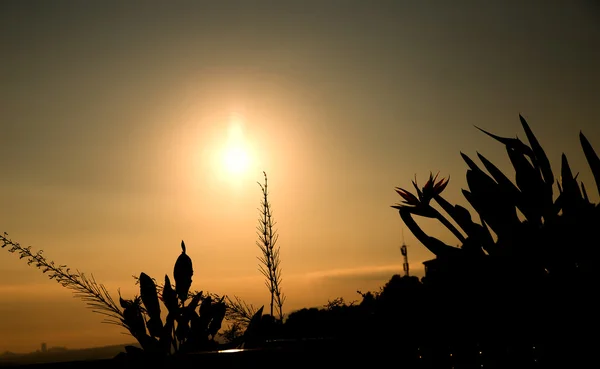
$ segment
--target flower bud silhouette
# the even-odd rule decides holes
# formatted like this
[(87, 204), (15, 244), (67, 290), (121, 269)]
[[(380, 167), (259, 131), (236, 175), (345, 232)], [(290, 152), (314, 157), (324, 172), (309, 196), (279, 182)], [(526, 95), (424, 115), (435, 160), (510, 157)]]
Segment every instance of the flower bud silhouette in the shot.
[(183, 302), (187, 299), (189, 290), (191, 286), (192, 280), (193, 271), (192, 262), (191, 258), (186, 254), (186, 248), (183, 239), (181, 243), (182, 252), (176, 261), (173, 274), (174, 276), (176, 287), (176, 292), (180, 300)]

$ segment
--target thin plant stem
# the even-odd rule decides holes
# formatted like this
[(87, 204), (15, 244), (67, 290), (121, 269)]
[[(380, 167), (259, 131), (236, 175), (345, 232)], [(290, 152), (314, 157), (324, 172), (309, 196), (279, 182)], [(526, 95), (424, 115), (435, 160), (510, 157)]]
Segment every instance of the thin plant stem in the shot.
[(39, 269), (51, 279), (53, 279), (64, 287), (73, 291), (74, 295), (84, 301), (93, 312), (104, 315), (105, 318), (103, 322), (111, 324), (120, 325), (128, 328), (123, 321), (124, 317), (122, 312), (109, 293), (103, 284), (97, 283), (93, 275), (88, 277), (77, 269), (74, 273), (65, 265), (57, 265), (52, 261), (48, 261), (43, 254), (43, 249), (35, 253), (31, 251), (31, 246), (24, 247), (8, 238), (8, 234), (4, 233), (0, 238), (2, 243), (1, 248), (7, 248), (8, 252), (19, 254), (19, 259), (26, 259), (28, 265), (33, 266)]
[(270, 314), (274, 317), (274, 307), (276, 307), (279, 320), (283, 321), (283, 305), (286, 298), (281, 291), (281, 286), (282, 280), (279, 253), (279, 248), (277, 245), (278, 236), (277, 232), (274, 228), (276, 223), (273, 219), (272, 208), (268, 198), (268, 181), (266, 173), (264, 171), (264, 184), (258, 183), (262, 191), (262, 195), (259, 222), (257, 229), (257, 234), (259, 239), (256, 243), (262, 252), (262, 256), (258, 257), (260, 263), (259, 268), (260, 272), (265, 276), (265, 283), (270, 293)]

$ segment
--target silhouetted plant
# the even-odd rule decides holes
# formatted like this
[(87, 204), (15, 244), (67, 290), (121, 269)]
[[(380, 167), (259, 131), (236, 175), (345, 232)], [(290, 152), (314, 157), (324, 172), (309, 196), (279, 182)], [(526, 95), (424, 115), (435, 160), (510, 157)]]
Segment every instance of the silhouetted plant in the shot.
[(7, 248), (8, 252), (19, 254), (19, 259), (26, 259), (28, 265), (33, 266), (39, 269), (50, 278), (61, 284), (64, 287), (73, 291), (75, 297), (82, 299), (91, 308), (93, 312), (104, 315), (107, 318), (103, 321), (110, 324), (123, 325), (127, 328), (131, 328), (123, 323), (124, 315), (103, 284), (97, 283), (93, 275), (88, 278), (85, 274), (77, 270), (73, 272), (65, 265), (58, 265), (53, 261), (47, 260), (43, 254), (43, 249), (35, 253), (31, 251), (31, 246), (24, 247), (8, 238), (6, 231), (0, 238), (2, 245), (2, 249)]
[(228, 324), (224, 329), (221, 335), (226, 339), (228, 343), (233, 343), (240, 342), (254, 315), (255, 316), (258, 310), (251, 304), (247, 303), (237, 296), (234, 295), (233, 299), (226, 295), (224, 302), (226, 303), (227, 309), (225, 320)]
[(229, 327), (223, 330), (223, 331), (221, 335), (225, 340), (228, 343), (234, 343), (243, 337), (244, 332), (244, 328), (240, 323), (233, 321), (235, 322), (230, 323)]
[[(222, 298), (214, 301), (211, 295), (205, 295), (201, 292), (195, 294), (190, 298), (190, 290), (193, 273), (193, 266), (191, 258), (187, 255), (185, 244), (182, 240), (181, 245), (182, 251), (175, 263), (173, 274), (175, 284), (173, 287), (167, 274), (159, 294), (155, 281), (143, 272), (139, 275), (140, 296), (130, 300), (120, 299), (124, 317), (123, 322), (129, 329), (130, 333), (136, 338), (145, 352), (150, 354), (163, 356), (172, 353), (202, 351), (214, 349), (217, 345), (214, 339), (219, 331), (226, 313), (226, 306)], [(162, 318), (159, 300), (166, 307), (167, 313), (164, 324)], [(135, 347), (128, 347), (129, 352), (135, 352)]]
[[(463, 195), (475, 211), (476, 221), (465, 207), (450, 204), (441, 194), (449, 181), (432, 176), (421, 189), (414, 180), (416, 195), (402, 188), (395, 188), (404, 201), (395, 206), (401, 218), (418, 240), (437, 257), (429, 263), (424, 282), (427, 291), (423, 310), (429, 318), (424, 329), (437, 339), (457, 340), (457, 334), (467, 340), (476, 337), (492, 342), (505, 336), (507, 341), (531, 346), (531, 342), (545, 342), (548, 346), (547, 352), (566, 353), (580, 352), (585, 344), (585, 329), (595, 317), (598, 305), (595, 298), (598, 231), (600, 224), (600, 206), (591, 202), (585, 187), (572, 172), (565, 154), (561, 155), (561, 170), (557, 182), (558, 195), (554, 197), (553, 188), (555, 177), (545, 153), (524, 118), (519, 115), (529, 146), (517, 138), (504, 138), (478, 129), (504, 145), (515, 173), (514, 182), (484, 156), (477, 154), (487, 173), (465, 154), (460, 154), (468, 166), (466, 175), (468, 190), (462, 190)], [(459, 239), (460, 247), (451, 246), (428, 234), (415, 221), (414, 216), (437, 219)], [(585, 136), (579, 132), (580, 143), (600, 193), (600, 160)], [(432, 200), (451, 218), (447, 218), (431, 206)]]
[[(519, 116), (530, 145), (525, 144), (517, 138), (504, 138), (478, 129), (505, 145), (510, 160), (515, 170), (515, 183), (481, 154), (477, 154), (490, 175), (479, 168), (466, 154), (460, 153), (468, 166), (467, 179), (469, 190), (462, 190), (463, 194), (478, 215), (481, 223), (476, 223), (467, 209), (459, 205), (452, 205), (441, 196), (449, 180), (437, 180), (432, 175), (421, 190), (413, 180), (417, 196), (401, 188), (395, 189), (403, 198), (403, 203), (395, 206), (404, 222), (419, 241), (439, 258), (459, 252), (476, 257), (498, 257), (511, 264), (526, 275), (542, 276), (548, 274), (590, 271), (595, 260), (593, 248), (589, 247), (587, 240), (596, 239), (596, 228), (600, 223), (600, 208), (589, 200), (585, 187), (572, 173), (566, 156), (562, 153), (561, 180), (557, 183), (559, 194), (554, 200), (553, 191), (554, 176), (546, 155), (524, 118)], [(457, 237), (461, 244), (459, 248), (448, 245), (436, 238), (427, 235), (413, 219), (414, 215), (437, 219)], [(586, 137), (580, 132), (580, 141), (600, 193), (600, 161)], [(453, 225), (429, 203), (433, 199), (454, 220), (460, 230)], [(524, 215), (524, 221), (519, 220), (517, 209)], [(514, 258), (516, 251), (519, 258)]]
[(274, 304), (277, 310), (278, 320), (283, 321), (283, 305), (285, 301), (285, 296), (281, 291), (281, 285), (282, 281), (279, 252), (279, 246), (276, 245), (278, 238), (277, 231), (273, 228), (277, 223), (273, 220), (271, 204), (268, 199), (267, 175), (264, 171), (264, 184), (258, 183), (262, 190), (262, 194), (259, 224), (257, 228), (257, 232), (259, 239), (256, 243), (263, 254), (258, 258), (260, 262), (259, 267), (261, 272), (266, 278), (265, 283), (270, 293), (270, 315), (274, 317)]
[[(190, 291), (193, 273), (192, 259), (187, 255), (184, 240), (181, 244), (182, 251), (176, 261), (173, 272), (175, 285), (172, 286), (168, 275), (165, 275), (165, 282), (158, 286), (154, 279), (143, 273), (137, 278), (140, 288), (140, 295), (131, 300), (120, 299), (124, 317), (123, 323), (128, 327), (130, 332), (138, 341), (146, 354), (162, 356), (174, 353), (185, 353), (217, 349), (218, 344), (215, 340), (226, 316), (228, 306), (225, 301), (226, 297), (200, 291)], [(229, 342), (231, 346), (238, 347), (256, 339), (252, 332), (257, 329), (253, 324), (262, 313), (262, 307), (250, 317), (243, 335), (234, 334), (235, 338)], [(251, 313), (253, 307), (236, 298), (235, 317)], [(163, 324), (159, 300), (167, 308), (167, 314)], [(131, 353), (141, 353), (139, 349), (130, 346), (126, 349)], [(240, 307), (246, 308), (243, 312), (239, 311)], [(241, 328), (238, 321), (236, 328)]]
[[(190, 290), (187, 295), (192, 299), (198, 295), (202, 295), (201, 300), (211, 296), (212, 301), (222, 301), (226, 306), (226, 312), (224, 321), (229, 323), (229, 326), (225, 328), (221, 334), (229, 343), (238, 342), (237, 340), (232, 340), (232, 337), (238, 338), (242, 337), (253, 317), (258, 311), (253, 305), (247, 303), (237, 296), (234, 295), (233, 299), (226, 295), (222, 296), (215, 293), (206, 292), (194, 290)], [(164, 283), (161, 283), (152, 278), (158, 292), (162, 291), (164, 287)], [(134, 275), (135, 283), (140, 284), (140, 277)]]
[[(196, 295), (201, 294), (203, 299), (209, 296), (211, 297), (213, 301), (221, 301), (226, 304), (226, 313), (225, 320), (228, 321), (237, 323), (241, 327), (247, 327), (247, 326), (258, 309), (252, 304), (248, 304), (239, 297), (234, 295), (232, 299), (226, 295), (221, 296), (215, 293), (199, 291), (190, 289), (188, 292), (188, 297), (193, 299)], [(151, 279), (155, 284), (158, 292), (162, 291), (164, 287), (164, 283), (159, 282), (154, 278)], [(133, 275), (133, 277), (137, 286), (140, 282), (139, 276)]]
[(332, 300), (328, 300), (327, 304), (323, 305), (326, 310), (333, 310), (338, 308), (350, 306), (354, 306), (355, 305), (357, 301), (352, 301), (348, 304), (343, 297), (339, 297)]
[(251, 321), (252, 317), (256, 314), (257, 310), (253, 305), (247, 303), (237, 296), (234, 295), (233, 299), (225, 295), (225, 300), (228, 308), (227, 311), (226, 319), (232, 322), (237, 324), (242, 327), (246, 327)]

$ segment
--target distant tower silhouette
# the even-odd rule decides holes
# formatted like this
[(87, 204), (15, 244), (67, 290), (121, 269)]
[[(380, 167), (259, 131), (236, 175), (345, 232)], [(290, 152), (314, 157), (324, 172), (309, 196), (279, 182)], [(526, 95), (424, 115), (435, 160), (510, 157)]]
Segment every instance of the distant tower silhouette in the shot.
[(405, 271), (405, 276), (409, 277), (409, 266), (408, 259), (407, 246), (404, 241), (404, 234), (402, 229), (402, 245), (400, 249), (404, 259), (403, 267), (404, 273)]
[(45, 342), (41, 344), (41, 352), (45, 352), (43, 353), (47, 352), (47, 345)]

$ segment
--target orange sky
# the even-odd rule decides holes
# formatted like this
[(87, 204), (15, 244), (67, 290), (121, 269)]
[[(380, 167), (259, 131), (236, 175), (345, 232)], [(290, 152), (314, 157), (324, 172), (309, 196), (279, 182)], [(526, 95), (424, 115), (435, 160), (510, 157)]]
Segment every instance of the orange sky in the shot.
[[(466, 205), (459, 190), (466, 187), (461, 151), (473, 157), (479, 151), (503, 169), (509, 168), (503, 147), (474, 129), (473, 124), (500, 135), (524, 138), (517, 115), (525, 115), (557, 171), (562, 151), (590, 189), (593, 182), (577, 138), (580, 129), (600, 151), (600, 9), (593, 1), (526, 2), (506, 1), (475, 5), (466, 1), (366, 2), (347, 0), (342, 8), (335, 1), (286, 3), (246, 2), (112, 2), (81, 3), (4, 1), (0, 6), (0, 169), (0, 231), (6, 231), (13, 240), (45, 251), (48, 258), (95, 275), (116, 297), (118, 287), (126, 297), (136, 292), (132, 276), (143, 271), (158, 279), (171, 272), (183, 238), (195, 267), (193, 288), (238, 296), (255, 305), (268, 304), (268, 293), (258, 272), (256, 234), (263, 169), (269, 176), (270, 197), (279, 231), (287, 311), (324, 304), (334, 298), (359, 299), (356, 290), (376, 290), (401, 269), (402, 222), (390, 205), (400, 200), (393, 187), (408, 187), (415, 173), (423, 182), (431, 170), (452, 178), (445, 194), (448, 200)], [(50, 346), (84, 347), (132, 341), (117, 327), (99, 324), (101, 317), (90, 312), (80, 300), (4, 249), (0, 254), (0, 351), (32, 352), (44, 341)], [(421, 262), (433, 256), (406, 231), (404, 236), (414, 274), (423, 275)], [(231, 147), (248, 152), (246, 171), (234, 174), (225, 170), (224, 152)], [(457, 243), (439, 227), (425, 223), (426, 229), (451, 244)]]

